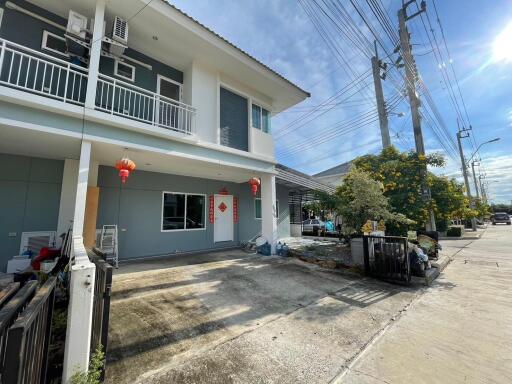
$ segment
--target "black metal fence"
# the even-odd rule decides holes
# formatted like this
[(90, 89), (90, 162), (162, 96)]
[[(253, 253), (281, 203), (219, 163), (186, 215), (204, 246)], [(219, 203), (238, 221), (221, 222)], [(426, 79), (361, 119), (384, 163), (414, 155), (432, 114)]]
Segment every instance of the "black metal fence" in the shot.
[(381, 279), (406, 283), (410, 283), (411, 279), (411, 271), (407, 238), (403, 237), (387, 236), (363, 236), (363, 243), (365, 270), (366, 275), (374, 276)]
[(106, 353), (108, 345), (108, 330), (110, 310), (110, 296), (111, 292), (113, 267), (100, 257), (96, 256), (91, 256), (90, 259), (96, 265), (93, 309), (93, 318), (91, 340), (91, 354), (95, 351), (99, 345), (101, 345), (106, 357)]
[(28, 384), (45, 383), (46, 379), (46, 374), (55, 292), (56, 278), (52, 277), (36, 292), (38, 282), (32, 281), (27, 283), (5, 306), (0, 312), (0, 331), (2, 335), (2, 370), (1, 383), (24, 383)]

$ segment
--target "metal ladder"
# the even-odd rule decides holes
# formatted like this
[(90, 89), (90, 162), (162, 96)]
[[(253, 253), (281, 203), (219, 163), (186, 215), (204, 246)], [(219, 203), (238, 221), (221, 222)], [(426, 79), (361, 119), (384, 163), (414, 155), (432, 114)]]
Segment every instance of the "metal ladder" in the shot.
[(106, 261), (108, 262), (116, 268), (118, 268), (118, 264), (119, 260), (118, 255), (118, 232), (117, 225), (103, 225), (101, 233), (100, 242), (100, 247), (101, 251), (105, 253), (106, 257)]

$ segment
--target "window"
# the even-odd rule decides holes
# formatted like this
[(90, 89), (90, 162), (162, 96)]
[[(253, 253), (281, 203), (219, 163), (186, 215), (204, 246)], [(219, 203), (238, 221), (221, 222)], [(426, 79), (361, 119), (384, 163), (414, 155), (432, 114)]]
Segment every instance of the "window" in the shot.
[(42, 43), (41, 49), (47, 51), (53, 52), (58, 54), (62, 56), (68, 57), (66, 41), (64, 37), (57, 35), (48, 31), (44, 30), (43, 32)]
[(261, 107), (258, 106), (254, 104), (252, 106), (252, 125), (254, 128), (261, 129)]
[(115, 62), (114, 74), (117, 76), (122, 78), (133, 82), (135, 79), (135, 67), (129, 64), (120, 61), (116, 59)]
[[(262, 217), (261, 204), (261, 200), (260, 198), (256, 198), (254, 201), (255, 213), (255, 218), (257, 219), (261, 219)], [(279, 218), (279, 202), (280, 201), (276, 200), (276, 218)]]
[(248, 152), (248, 143), (249, 123), (250, 105), (247, 98), (222, 87), (220, 87), (219, 114), (219, 144)]
[(173, 193), (163, 192), (163, 199), (162, 226), (162, 231), (185, 230), (190, 230), (205, 229), (205, 195), (178, 193)]
[(269, 111), (255, 104), (252, 104), (252, 127), (261, 130), (266, 133), (270, 133), (270, 119), (271, 115)]

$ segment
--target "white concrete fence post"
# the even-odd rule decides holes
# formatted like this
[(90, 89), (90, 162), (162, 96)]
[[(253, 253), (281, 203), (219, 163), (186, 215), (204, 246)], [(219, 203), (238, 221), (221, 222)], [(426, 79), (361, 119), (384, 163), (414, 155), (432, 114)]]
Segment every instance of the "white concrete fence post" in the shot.
[(275, 254), (277, 241), (278, 237), (277, 226), (276, 197), (276, 191), (275, 174), (261, 174), (261, 205), (262, 227), (262, 236), (267, 239), (267, 240), (271, 246), (272, 254)]
[(83, 243), (83, 230), (89, 171), (90, 166), (91, 142), (84, 141), (82, 142), (77, 181), (75, 208), (73, 227), (72, 254), (75, 262), (71, 268), (70, 299), (68, 309), (67, 328), (64, 359), (63, 376), (62, 383), (68, 384), (72, 376), (76, 371), (87, 372), (90, 356), (90, 344), (92, 329), (92, 322), (95, 275), (95, 265), (89, 259)]

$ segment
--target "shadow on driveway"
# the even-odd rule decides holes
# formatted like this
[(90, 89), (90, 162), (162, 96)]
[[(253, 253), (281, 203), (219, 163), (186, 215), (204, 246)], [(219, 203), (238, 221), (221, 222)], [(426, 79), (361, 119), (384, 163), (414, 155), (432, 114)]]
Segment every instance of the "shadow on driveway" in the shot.
[[(187, 260), (159, 260), (122, 267), (114, 277), (110, 319), (107, 382), (116, 383), (269, 382), (324, 382), (336, 374), (345, 359), (349, 359), (372, 335), (413, 298), (414, 292), (407, 288), (361, 278), (351, 274), (329, 271), (296, 260), (248, 255), (238, 250), (188, 256)], [(305, 369), (307, 365), (319, 364), (316, 368)]]

